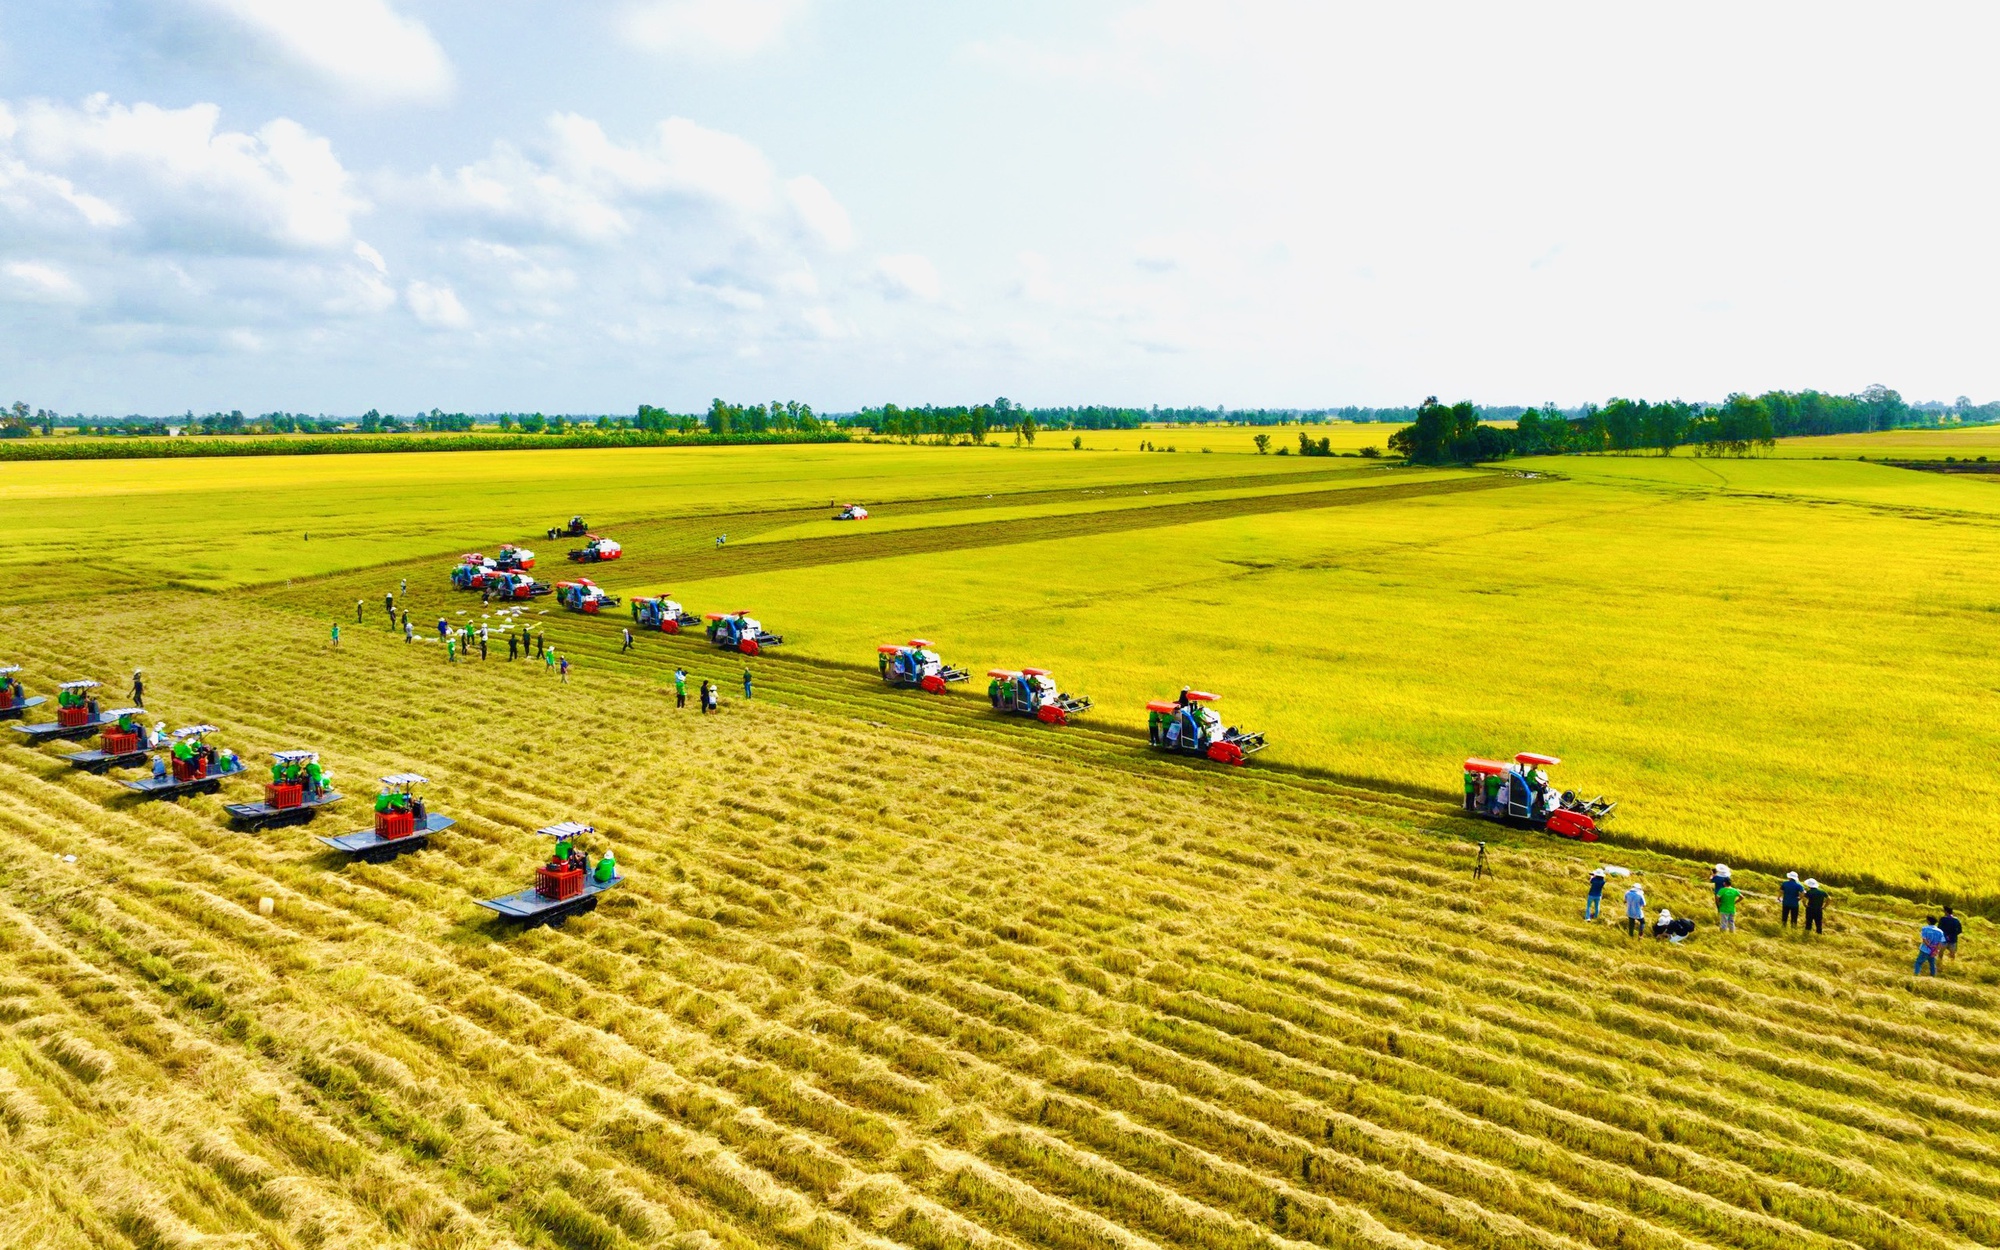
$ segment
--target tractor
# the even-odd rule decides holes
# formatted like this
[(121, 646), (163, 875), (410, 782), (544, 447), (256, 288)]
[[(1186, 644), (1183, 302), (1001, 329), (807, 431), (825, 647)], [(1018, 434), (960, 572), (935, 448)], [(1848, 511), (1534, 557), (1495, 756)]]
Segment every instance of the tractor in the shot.
[(320, 808), (342, 801), (345, 797), (331, 788), (331, 775), (322, 770), (317, 752), (309, 750), (288, 750), (273, 753), (271, 780), (265, 787), (264, 802), (245, 804), (224, 804), (225, 810), (236, 823), (252, 829), (310, 821)]
[(595, 834), (595, 828), (568, 820), (537, 831), (556, 840), (549, 858), (537, 867), (534, 887), (498, 898), (477, 900), (477, 905), (531, 928), (542, 924), (560, 928), (571, 915), (594, 910), (601, 895), (626, 881), (610, 848), (594, 863), (579, 843), (583, 838)]
[(27, 696), (16, 675), (23, 670), (17, 665), (0, 666), (0, 720), (19, 719), (28, 709), (46, 702), (46, 696)]
[(519, 571), (532, 568), (535, 563), (535, 555), (533, 551), (510, 544), (503, 544), (492, 561), (493, 566), (500, 571)]
[(1150, 745), (1159, 750), (1204, 757), (1219, 762), (1240, 766), (1248, 756), (1264, 749), (1266, 742), (1263, 732), (1246, 733), (1235, 727), (1225, 727), (1220, 718), (1208, 705), (1219, 697), (1211, 693), (1184, 689), (1177, 700), (1148, 702)]
[(726, 614), (708, 613), (708, 637), (713, 644), (726, 650), (738, 651), (746, 655), (756, 655), (766, 648), (784, 643), (782, 636), (766, 633), (759, 622), (747, 614), (747, 609)]
[(336, 836), (322, 836), (319, 841), (355, 859), (367, 862), (385, 862), (406, 851), (422, 847), (429, 834), (454, 826), (453, 818), (430, 812), (423, 798), (416, 793), (416, 787), (427, 784), (425, 777), (411, 773), (399, 773), (381, 778), (372, 828)]
[(573, 562), (592, 563), (618, 559), (622, 554), (622, 546), (614, 540), (600, 537), (591, 533), (584, 547), (568, 552), (568, 559)]
[(567, 525), (548, 528), (546, 536), (551, 540), (567, 537), (581, 537), (587, 535), (589, 527), (582, 516), (574, 516)]
[(869, 515), (868, 511), (864, 506), (857, 504), (849, 504), (844, 506), (840, 512), (831, 518), (835, 521), (852, 521), (868, 519)]
[(1465, 810), (1469, 815), (1508, 824), (1545, 830), (1563, 837), (1589, 842), (1597, 842), (1602, 826), (1610, 819), (1617, 802), (1598, 797), (1584, 800), (1576, 791), (1555, 791), (1548, 783), (1547, 770), (1562, 763), (1557, 756), (1521, 751), (1511, 764), (1477, 757), (1467, 759), (1462, 766)]
[(997, 669), (989, 670), (989, 701), (997, 712), (1033, 718), (1050, 725), (1066, 725), (1071, 717), (1088, 710), (1092, 704), (1090, 698), (1062, 694), (1045, 669), (1027, 668), (1019, 671)]
[(529, 574), (522, 572), (495, 572), (488, 577), (485, 587), (491, 598), (502, 600), (526, 600), (552, 593), (552, 587), (538, 582)]
[(144, 764), (153, 750), (166, 745), (164, 733), (156, 737), (143, 721), (144, 709), (135, 707), (111, 709), (103, 715), (110, 722), (103, 725), (98, 748), (68, 755), (65, 760), (73, 766), (94, 773), (102, 773), (114, 768), (132, 767)]
[(460, 562), (451, 572), (451, 581), (456, 590), (478, 590), (485, 587), (498, 570), (494, 560), (479, 553), (467, 553), (461, 557)]
[(641, 630), (655, 630), (675, 635), (686, 627), (699, 625), (701, 618), (687, 611), (677, 602), (663, 596), (635, 598), (629, 603), (634, 625)]
[(152, 777), (122, 782), (126, 787), (149, 799), (177, 800), (186, 795), (216, 792), (226, 778), (242, 773), (246, 769), (235, 752), (215, 748), (206, 743), (206, 736), (217, 731), (213, 725), (199, 724), (174, 730), (172, 744), (165, 759), (154, 757)]
[(945, 665), (927, 640), (914, 639), (906, 644), (890, 644), (878, 646), (878, 665), (883, 681), (891, 686), (921, 689), (930, 693), (944, 693), (949, 683), (966, 681), (969, 677), (969, 671)]
[(609, 594), (588, 578), (556, 583), (555, 592), (559, 604), (569, 611), (592, 615), (600, 614), (605, 608), (614, 608), (621, 602), (619, 598)]
[(100, 682), (84, 679), (61, 683), (57, 695), (57, 717), (56, 721), (33, 724), (18, 724), (12, 727), (33, 742), (81, 739), (115, 721), (116, 717), (102, 713), (97, 700), (91, 692), (100, 687)]

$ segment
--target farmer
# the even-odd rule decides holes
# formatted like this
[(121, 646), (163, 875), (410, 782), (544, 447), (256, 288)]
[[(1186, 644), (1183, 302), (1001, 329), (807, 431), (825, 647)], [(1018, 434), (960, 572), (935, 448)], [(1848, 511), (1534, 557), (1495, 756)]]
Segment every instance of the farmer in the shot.
[(407, 612), (404, 612), (402, 620), (403, 630), (405, 634), (406, 645), (412, 644), (414, 639), (414, 633), (413, 628), (409, 620)]
[(628, 626), (623, 631), (623, 645), (621, 649), (621, 653), (628, 652), (632, 649), (634, 640), (632, 632)]
[(570, 663), (565, 655), (560, 657), (559, 664), (561, 681), (566, 684), (568, 674), (570, 670)]
[(717, 687), (711, 682), (704, 679), (701, 686), (701, 701), (704, 714), (718, 711)]
[(457, 659), (457, 641), (456, 636), (447, 636), (446, 641), (448, 663), (456, 663)]
[(687, 675), (683, 669), (677, 667), (674, 672), (673, 677), (676, 693), (676, 708), (685, 708)]
[(1628, 928), (1628, 936), (1638, 936), (1641, 932), (1647, 901), (1642, 887), (1636, 880), (1624, 895)]
[(398, 593), (407, 594), (407, 577), (400, 579), (399, 589)]
[(395, 622), (396, 614), (394, 606), (394, 596), (393, 592), (385, 592), (384, 599), (385, 611), (389, 616), (392, 626)]
[(1934, 978), (1937, 974), (1937, 959), (1945, 940), (1945, 934), (1937, 925), (1937, 917), (1926, 917), (1926, 923), (1920, 931), (1920, 948), (1913, 969), (1913, 975), (1920, 975), (1927, 963)]
[(134, 705), (140, 708), (144, 707), (144, 693), (143, 670), (135, 667), (132, 677), (131, 697)]
[(1719, 891), (1731, 881), (1731, 871), (1726, 864), (1717, 864), (1711, 879), (1712, 890)]
[(1809, 878), (1804, 883), (1804, 913), (1803, 928), (1823, 935), (1823, 913), (1830, 894), (1814, 879)]
[(487, 660), (488, 644), (487, 630), (482, 626), (479, 631), (478, 638), (479, 651), (482, 661)]
[(543, 648), (541, 654), (545, 664), (545, 673), (554, 674), (557, 656), (553, 649)]
[(1958, 940), (1963, 928), (1962, 920), (1956, 916), (1952, 907), (1948, 905), (1943, 908), (1943, 912), (1938, 921), (1938, 926), (1944, 935), (1941, 954), (1945, 959), (1955, 958)]
[(356, 604), (356, 618), (357, 624), (363, 623), (364, 615), (364, 601), (358, 598)]
[(324, 793), (326, 781), (326, 775), (317, 760), (309, 760), (305, 767), (307, 793), (316, 799)]
[(331, 645), (337, 648), (340, 641), (340, 627), (337, 622), (332, 626), (331, 633)]
[(1586, 920), (1593, 920), (1598, 917), (1601, 900), (1606, 880), (1606, 873), (1602, 867), (1597, 867), (1590, 876), (1584, 916)]
[(508, 633), (509, 653), (509, 660), (511, 662), (517, 659), (519, 654), (519, 640), (510, 630)]
[(1725, 932), (1734, 932), (1736, 928), (1735, 922), (1737, 906), (1742, 895), (1741, 891), (1726, 881), (1716, 890), (1715, 899), (1718, 915), (1718, 930)]
[(546, 655), (547, 651), (545, 640), (545, 633), (538, 632), (536, 635), (536, 651), (538, 656)]
[(745, 700), (751, 699), (753, 694), (753, 674), (747, 665), (742, 674), (742, 682)]
[(1464, 805), (1466, 811), (1471, 812), (1477, 809), (1480, 790), (1480, 775), (1467, 770), (1464, 775)]
[(441, 642), (446, 640), (449, 630), (449, 626), (447, 620), (441, 616), (437, 623), (437, 631)]
[(593, 872), (594, 880), (600, 884), (607, 884), (614, 880), (617, 874), (617, 866), (613, 850), (608, 846), (605, 853), (598, 861)]
[(1790, 871), (1781, 885), (1781, 923), (1788, 927), (1798, 924), (1801, 897), (1805, 889), (1796, 871)]

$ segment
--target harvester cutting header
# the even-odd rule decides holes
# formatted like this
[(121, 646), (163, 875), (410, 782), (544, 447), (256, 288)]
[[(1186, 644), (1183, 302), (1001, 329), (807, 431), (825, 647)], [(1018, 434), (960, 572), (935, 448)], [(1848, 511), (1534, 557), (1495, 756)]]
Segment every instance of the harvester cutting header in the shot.
[(969, 671), (944, 664), (927, 640), (914, 639), (906, 644), (889, 644), (878, 646), (878, 667), (885, 683), (896, 687), (918, 688), (930, 693), (944, 693), (949, 683), (966, 681), (969, 677)]

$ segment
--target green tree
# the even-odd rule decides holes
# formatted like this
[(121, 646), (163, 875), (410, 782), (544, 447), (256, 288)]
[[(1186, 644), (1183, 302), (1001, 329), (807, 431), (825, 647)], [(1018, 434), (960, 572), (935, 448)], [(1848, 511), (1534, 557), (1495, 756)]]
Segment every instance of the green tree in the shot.
[(1266, 433), (1259, 433), (1253, 436), (1253, 442), (1257, 449), (1259, 455), (1268, 454), (1270, 439), (1270, 435)]

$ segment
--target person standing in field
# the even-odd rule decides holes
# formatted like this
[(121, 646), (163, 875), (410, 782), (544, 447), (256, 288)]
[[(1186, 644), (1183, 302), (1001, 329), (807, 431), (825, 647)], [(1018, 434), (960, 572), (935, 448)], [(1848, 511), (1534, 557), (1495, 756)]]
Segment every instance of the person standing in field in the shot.
[(340, 627), (337, 622), (332, 626), (331, 637), (331, 645), (336, 648), (339, 646), (340, 638)]
[(1464, 806), (1466, 811), (1471, 812), (1477, 810), (1480, 788), (1480, 775), (1470, 771), (1464, 773)]
[(448, 663), (456, 663), (457, 659), (456, 649), (457, 645), (457, 640), (455, 636), (447, 636), (446, 641)]
[(684, 669), (677, 667), (673, 676), (676, 693), (676, 709), (684, 709), (686, 698), (686, 686), (687, 678)]
[(1953, 907), (1946, 905), (1937, 923), (1944, 936), (1941, 952), (1942, 957), (1948, 959), (1955, 958), (1959, 938), (1963, 928), (1963, 924), (1960, 918), (1956, 916)]
[(543, 656), (547, 654), (545, 638), (545, 633), (538, 632), (536, 636), (536, 650), (538, 656)]
[(400, 579), (399, 589), (399, 593), (406, 595), (407, 593), (407, 577)]
[(131, 694), (133, 706), (144, 709), (144, 692), (143, 669), (135, 668), (133, 672)]
[(1635, 881), (1624, 896), (1629, 937), (1642, 935), (1647, 900), (1641, 885)]
[(1913, 975), (1920, 975), (1927, 963), (1933, 978), (1938, 974), (1937, 960), (1945, 939), (1943, 931), (1937, 927), (1936, 917), (1927, 917), (1925, 924), (1920, 931), (1920, 948), (1913, 969)]
[(570, 663), (565, 655), (559, 658), (560, 679), (565, 685), (570, 669)]
[(402, 623), (406, 641), (406, 645), (412, 644), (414, 639), (414, 633), (413, 628), (409, 619), (406, 611), (403, 615)]
[(442, 615), (437, 622), (437, 631), (441, 642), (445, 641), (449, 631), (447, 620)]
[(363, 623), (364, 617), (364, 601), (361, 599), (357, 599), (356, 606), (356, 620), (357, 624)]
[(486, 660), (488, 656), (488, 638), (486, 629), (482, 626), (479, 632), (478, 639), (479, 651), (482, 661)]
[(396, 613), (394, 605), (394, 592), (385, 592), (384, 599), (385, 612), (388, 616), (392, 629), (396, 622)]
[(1726, 881), (1716, 890), (1715, 899), (1718, 915), (1718, 930), (1725, 932), (1735, 932), (1736, 911), (1741, 897), (1741, 891)]
[(1731, 871), (1726, 864), (1716, 864), (1710, 882), (1713, 890), (1719, 892), (1724, 886), (1729, 884), (1732, 876)]
[(742, 675), (742, 682), (745, 700), (753, 698), (753, 677), (751, 669), (746, 665)]
[(1800, 909), (1800, 901), (1804, 891), (1797, 872), (1792, 871), (1787, 873), (1786, 879), (1781, 884), (1781, 923), (1788, 927), (1797, 925)]
[(1598, 918), (1601, 900), (1606, 881), (1606, 875), (1603, 868), (1599, 867), (1590, 875), (1584, 915), (1585, 920), (1593, 920)]
[(1804, 907), (1803, 930), (1823, 934), (1823, 913), (1830, 894), (1814, 878), (1805, 880), (1803, 893)]
[(556, 659), (556, 653), (551, 649), (543, 648), (541, 654), (545, 664), (545, 672), (550, 675), (554, 674)]
[(508, 633), (509, 653), (509, 658), (510, 662), (514, 661), (518, 658), (519, 652), (519, 644), (517, 638), (510, 629)]

